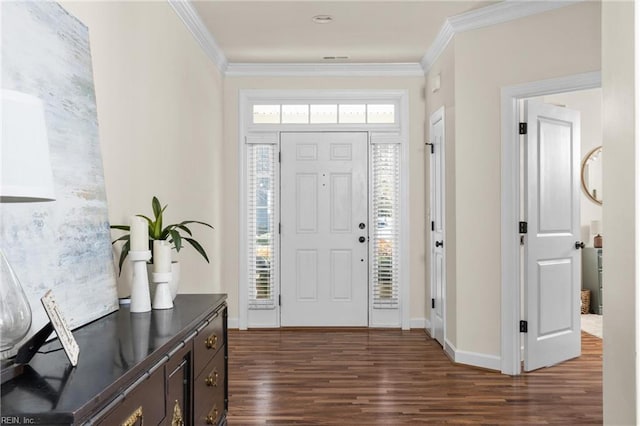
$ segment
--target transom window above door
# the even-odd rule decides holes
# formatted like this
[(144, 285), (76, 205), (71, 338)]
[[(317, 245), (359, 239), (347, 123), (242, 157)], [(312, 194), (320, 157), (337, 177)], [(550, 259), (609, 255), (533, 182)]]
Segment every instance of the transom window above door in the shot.
[(252, 124), (392, 124), (396, 124), (396, 105), (385, 103), (360, 103), (338, 104), (294, 104), (254, 104), (252, 114)]

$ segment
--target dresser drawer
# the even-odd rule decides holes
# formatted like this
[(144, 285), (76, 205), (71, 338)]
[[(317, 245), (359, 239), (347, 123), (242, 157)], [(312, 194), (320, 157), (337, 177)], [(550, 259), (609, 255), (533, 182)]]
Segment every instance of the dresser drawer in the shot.
[(203, 371), (196, 379), (194, 383), (194, 424), (199, 425), (218, 424), (225, 410), (225, 379), (226, 381), (224, 350), (219, 350), (214, 358), (205, 366)]
[(148, 378), (139, 384), (117, 405), (107, 414), (98, 421), (97, 424), (106, 426), (121, 425), (157, 425), (165, 418), (165, 388), (164, 371), (161, 367)]
[(224, 322), (224, 311), (226, 307), (216, 312), (213, 316), (209, 318), (210, 323), (194, 337), (194, 374), (197, 378), (206, 364), (211, 360), (221, 347), (225, 345)]

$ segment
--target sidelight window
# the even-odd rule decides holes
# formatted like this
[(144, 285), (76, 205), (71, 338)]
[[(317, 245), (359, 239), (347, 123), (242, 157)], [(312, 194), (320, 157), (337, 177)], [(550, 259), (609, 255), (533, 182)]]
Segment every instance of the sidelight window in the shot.
[(372, 249), (373, 257), (372, 271), (373, 283), (373, 309), (398, 309), (399, 297), (399, 256), (400, 248), (399, 244), (400, 234), (399, 208), (400, 204), (400, 145), (388, 143), (373, 144), (372, 172), (373, 184), (373, 221), (372, 227), (373, 235), (373, 245)]
[(248, 204), (248, 230), (247, 234), (249, 238), (248, 250), (249, 268), (249, 309), (275, 309), (274, 287), (276, 274), (275, 269), (275, 239), (277, 233), (274, 207), (276, 150), (276, 146), (269, 144), (256, 144), (248, 146)]

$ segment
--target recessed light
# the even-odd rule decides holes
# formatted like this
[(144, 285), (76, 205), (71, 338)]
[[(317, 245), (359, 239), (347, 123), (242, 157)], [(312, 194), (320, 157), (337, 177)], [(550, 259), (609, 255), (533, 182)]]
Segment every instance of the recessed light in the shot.
[(317, 24), (327, 24), (332, 22), (334, 18), (330, 15), (317, 15), (312, 18), (313, 22)]

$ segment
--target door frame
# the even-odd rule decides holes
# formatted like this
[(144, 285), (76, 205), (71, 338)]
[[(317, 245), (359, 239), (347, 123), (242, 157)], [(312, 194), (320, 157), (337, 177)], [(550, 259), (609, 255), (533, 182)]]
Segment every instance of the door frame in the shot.
[(521, 273), (519, 232), (517, 224), (521, 218), (520, 205), (520, 146), (518, 128), (520, 114), (519, 99), (601, 87), (601, 71), (596, 71), (537, 81), (501, 88), (501, 249), (501, 373), (511, 375), (517, 375), (521, 373), (520, 333), (518, 324), (521, 318), (521, 298), (520, 279)]
[[(245, 330), (249, 327), (274, 328), (280, 327), (280, 310), (278, 305), (270, 314), (265, 310), (259, 313), (256, 321), (249, 319), (248, 299), (247, 216), (247, 141), (252, 140), (263, 140), (267, 143), (275, 143), (279, 149), (279, 133), (288, 131), (305, 132), (337, 131), (342, 132), (357, 131), (369, 133), (369, 145), (376, 143), (394, 142), (400, 144), (400, 176), (401, 224), (400, 228), (399, 301), (398, 315), (380, 315), (378, 320), (369, 314), (369, 327), (400, 327), (405, 330), (410, 329), (410, 280), (409, 257), (409, 94), (407, 90), (282, 90), (240, 89), (238, 96), (238, 174), (239, 214), (238, 231), (239, 236), (238, 289), (238, 325), (240, 330)], [(396, 119), (394, 124), (253, 124), (252, 119), (252, 108), (254, 104), (315, 103), (375, 103), (378, 102), (396, 104)], [(275, 291), (276, 301), (279, 294), (279, 275)], [(369, 312), (373, 304), (368, 300)], [(371, 199), (369, 199), (369, 211), (371, 211)], [(372, 178), (369, 173), (369, 184)]]
[[(431, 114), (429, 124), (429, 139), (432, 140), (432, 131), (434, 126), (438, 121), (442, 121), (442, 145), (440, 151), (442, 158), (441, 179), (440, 179), (443, 202), (441, 209), (442, 213), (446, 213), (446, 191), (446, 152), (445, 148), (446, 140), (446, 135), (445, 108), (442, 106)], [(443, 327), (443, 349), (446, 345), (446, 278), (446, 248), (448, 245), (443, 248), (443, 260), (444, 268), (442, 272), (442, 295), (443, 305), (442, 309)], [(435, 279), (434, 257), (432, 251), (435, 243), (435, 239), (431, 231), (429, 240), (430, 242), (429, 250), (430, 264), (430, 291), (431, 299), (434, 299), (435, 289), (434, 277)], [(432, 220), (434, 196), (433, 185), (433, 178), (435, 157), (429, 153), (430, 183), (430, 202), (431, 204), (429, 220)], [(446, 214), (441, 215), (443, 240), (446, 240)], [(434, 323), (433, 319), (434, 311), (432, 307), (430, 317), (431, 333), (431, 337), (435, 339), (434, 332)]]

